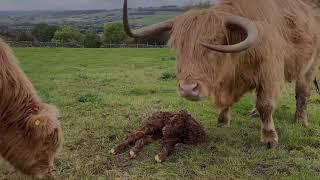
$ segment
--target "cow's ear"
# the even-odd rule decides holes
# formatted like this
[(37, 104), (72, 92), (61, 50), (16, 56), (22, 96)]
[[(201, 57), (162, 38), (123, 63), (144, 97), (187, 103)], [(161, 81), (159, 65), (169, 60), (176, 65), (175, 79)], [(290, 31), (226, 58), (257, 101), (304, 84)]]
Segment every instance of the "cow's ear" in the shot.
[(47, 136), (53, 133), (55, 129), (57, 129), (59, 126), (59, 121), (58, 121), (55, 119), (50, 118), (50, 116), (42, 115), (38, 115), (33, 117), (28, 121), (28, 129), (30, 136), (31, 136), (36, 139), (43, 139), (47, 138)]
[(59, 128), (60, 124), (60, 123), (58, 120), (58, 115), (55, 109), (50, 108), (46, 108), (39, 112), (38, 114), (34, 115), (28, 120), (27, 125), (30, 136), (31, 136), (37, 139), (44, 139), (49, 135), (53, 133), (55, 129)]

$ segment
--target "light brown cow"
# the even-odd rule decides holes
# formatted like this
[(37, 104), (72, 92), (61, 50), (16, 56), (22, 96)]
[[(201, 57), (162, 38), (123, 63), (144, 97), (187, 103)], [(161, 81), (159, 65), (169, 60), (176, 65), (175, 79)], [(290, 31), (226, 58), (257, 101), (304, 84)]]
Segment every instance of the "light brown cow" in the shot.
[(38, 96), (31, 83), (17, 64), (15, 57), (9, 46), (0, 39), (0, 119), (0, 155), (17, 169), (26, 174), (41, 178), (49, 174), (53, 169), (54, 159), (58, 152), (62, 148), (63, 138), (58, 118), (58, 111), (55, 106), (44, 103)]
[(259, 112), (262, 121), (261, 136), (261, 142), (271, 147), (278, 145), (278, 137), (272, 117), (276, 103), (285, 82), (296, 81), (296, 98), (297, 102), (296, 121), (304, 126), (308, 126), (307, 113), (307, 99), (310, 94), (310, 89), (320, 63), (318, 56), (319, 51), (318, 28), (314, 15), (310, 6), (299, 0), (220, 0), (213, 8), (202, 10), (192, 10), (170, 20), (134, 31), (130, 30), (128, 22), (127, 0), (124, 0), (124, 26), (128, 35), (136, 38), (158, 34), (165, 31), (170, 31), (169, 45), (177, 51), (177, 67), (178, 89), (180, 96), (196, 101), (209, 96), (214, 97), (215, 104), (221, 111), (218, 121), (218, 127), (225, 127), (230, 125), (230, 107), (246, 93), (255, 90), (257, 95), (256, 107)]

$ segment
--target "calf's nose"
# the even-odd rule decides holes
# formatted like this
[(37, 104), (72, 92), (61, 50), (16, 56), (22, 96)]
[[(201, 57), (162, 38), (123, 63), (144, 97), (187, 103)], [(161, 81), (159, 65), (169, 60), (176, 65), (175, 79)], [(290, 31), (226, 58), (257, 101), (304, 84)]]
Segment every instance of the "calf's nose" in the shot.
[(183, 97), (198, 97), (200, 93), (200, 88), (198, 83), (191, 83), (184, 81), (179, 81), (178, 90), (179, 88), (178, 92), (179, 90), (179, 95)]

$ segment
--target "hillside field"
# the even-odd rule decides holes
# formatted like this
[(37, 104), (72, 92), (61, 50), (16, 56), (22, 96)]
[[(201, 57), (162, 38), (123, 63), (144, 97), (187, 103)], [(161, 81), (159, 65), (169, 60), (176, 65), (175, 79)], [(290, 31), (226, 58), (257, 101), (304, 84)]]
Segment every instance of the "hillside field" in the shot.
[[(122, 10), (80, 10), (78, 11), (14, 11), (12, 12), (0, 11), (0, 25), (7, 26), (14, 29), (19, 29), (24, 28), (31, 29), (35, 24), (44, 23), (60, 27), (69, 26), (76, 26), (83, 30), (94, 29), (102, 29), (105, 24), (113, 23), (118, 22), (122, 22)], [(142, 10), (136, 9), (130, 9), (130, 12), (135, 14), (130, 16), (131, 24), (138, 26), (143, 26), (152, 24), (166, 20), (178, 15), (182, 13), (182, 10), (171, 11), (163, 9), (155, 9), (151, 11)]]
[[(65, 147), (56, 162), (56, 170), (51, 179), (68, 179), (73, 180), (86, 179), (118, 179), (316, 179), (320, 177), (320, 96), (313, 91), (309, 106), (310, 127), (306, 129), (294, 124), (295, 101), (293, 89), (293, 85), (289, 85), (284, 89), (275, 114), (275, 121), (279, 136), (280, 145), (276, 148), (269, 150), (260, 143), (260, 120), (246, 116), (255, 102), (254, 94), (249, 94), (241, 99), (233, 108), (231, 128), (221, 129), (216, 127), (218, 113), (212, 106), (210, 99), (198, 103), (190, 102), (177, 96), (176, 89), (174, 51), (166, 49), (51, 49), (30, 48), (26, 49), (14, 49), (23, 69), (26, 73), (43, 99), (58, 106), (63, 116), (61, 120), (65, 138)], [(156, 111), (177, 111), (183, 109), (188, 110), (205, 128), (208, 133), (210, 142), (204, 146), (189, 148), (179, 146), (166, 162), (162, 164), (154, 162), (154, 156), (160, 148), (159, 142), (146, 147), (136, 160), (130, 160), (128, 152), (114, 157), (108, 152), (115, 144), (125, 137), (127, 133), (137, 127), (143, 118)], [(4, 162), (0, 162), (0, 179), (29, 179), (16, 172)]]

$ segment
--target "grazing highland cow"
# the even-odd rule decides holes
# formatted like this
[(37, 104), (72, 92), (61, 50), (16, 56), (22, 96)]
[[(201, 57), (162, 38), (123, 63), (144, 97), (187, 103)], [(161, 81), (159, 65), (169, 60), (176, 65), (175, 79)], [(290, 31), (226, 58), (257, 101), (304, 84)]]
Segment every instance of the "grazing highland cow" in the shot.
[(0, 41), (0, 92), (1, 96), (0, 103), (0, 155), (17, 169), (26, 174), (41, 178), (49, 174), (53, 169), (54, 158), (62, 146), (63, 139), (59, 121), (58, 120), (58, 111), (54, 106), (43, 103), (36, 93), (32, 85), (25, 75), (18, 66), (12, 51), (1, 39)]
[(137, 155), (145, 145), (149, 144), (153, 141), (161, 138), (163, 143), (161, 151), (156, 155), (155, 159), (159, 162), (163, 162), (174, 149), (174, 146), (179, 143), (190, 145), (205, 143), (207, 140), (207, 136), (205, 132), (201, 126), (186, 112), (180, 111), (179, 113), (167, 112), (159, 112), (155, 113), (151, 116), (145, 119), (136, 131), (128, 135), (125, 141), (115, 146), (111, 151), (112, 154), (117, 154), (123, 152), (127, 147), (129, 145), (133, 144), (134, 146), (130, 151), (130, 156), (134, 159)]
[(178, 90), (180, 96), (196, 101), (208, 96), (214, 97), (215, 105), (222, 111), (218, 120), (218, 127), (225, 127), (230, 125), (230, 107), (246, 93), (255, 90), (257, 95), (256, 107), (262, 120), (261, 141), (270, 148), (278, 144), (278, 137), (273, 120), (273, 114), (277, 100), (286, 81), (296, 81), (296, 121), (304, 126), (308, 126), (307, 113), (307, 99), (310, 94), (310, 89), (320, 63), (319, 56), (319, 28), (311, 7), (300, 0), (220, 0), (213, 8), (202, 10), (193, 10), (167, 21), (134, 31), (130, 30), (128, 22), (127, 0), (124, 0), (124, 26), (128, 35), (136, 38), (159, 34), (166, 31), (170, 32), (169, 45), (177, 51), (177, 68)]

